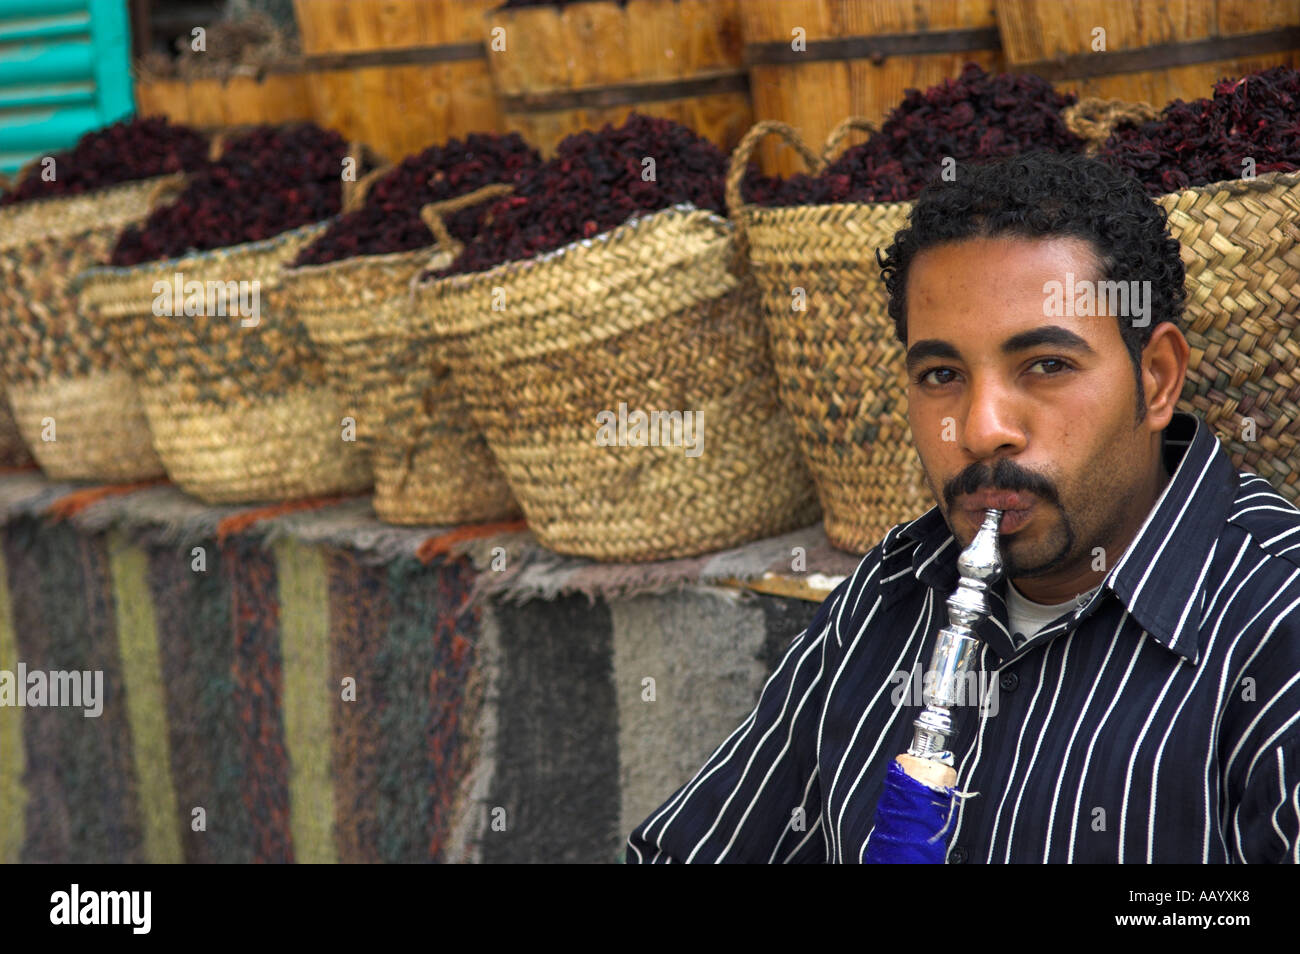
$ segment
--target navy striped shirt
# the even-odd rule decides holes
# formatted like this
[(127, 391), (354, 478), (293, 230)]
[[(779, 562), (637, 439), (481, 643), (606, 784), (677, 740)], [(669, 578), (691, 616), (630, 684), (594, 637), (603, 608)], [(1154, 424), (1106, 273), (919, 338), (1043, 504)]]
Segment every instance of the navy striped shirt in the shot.
[[(1001, 590), (993, 596), (993, 613), (980, 623), (979, 704), (962, 707), (954, 751), (960, 796), (948, 849), (948, 862), (1300, 862), (1300, 512), (1255, 474), (1239, 473), (1203, 421), (1180, 412), (1163, 433), (1170, 480), (1137, 535), (1094, 594), (1018, 647), (1012, 642)], [(957, 577), (958, 545), (936, 507), (910, 523), (894, 527), (822, 605), (810, 626), (793, 641), (748, 718), (718, 747), (695, 776), (630, 834), (628, 862), (857, 862), (868, 843), (886, 765), (909, 746), (920, 705), (905, 675), (927, 668)]]

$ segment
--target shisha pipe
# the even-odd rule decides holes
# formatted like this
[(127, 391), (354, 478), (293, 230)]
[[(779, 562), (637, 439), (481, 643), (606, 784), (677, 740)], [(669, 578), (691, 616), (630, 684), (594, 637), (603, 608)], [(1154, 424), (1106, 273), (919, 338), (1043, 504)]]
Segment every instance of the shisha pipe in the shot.
[(965, 675), (971, 668), (979, 642), (973, 629), (990, 610), (986, 592), (1002, 575), (1002, 562), (998, 544), (998, 530), (1003, 511), (990, 508), (974, 538), (958, 557), (959, 585), (947, 600), (949, 622), (938, 634), (929, 672), (933, 688), (926, 696), (924, 709), (914, 722), (914, 739), (908, 750), (889, 765), (873, 829), (862, 862), (867, 863), (943, 863), (946, 856), (946, 831), (951, 813), (956, 771), (949, 741), (954, 732), (951, 708), (965, 701)]

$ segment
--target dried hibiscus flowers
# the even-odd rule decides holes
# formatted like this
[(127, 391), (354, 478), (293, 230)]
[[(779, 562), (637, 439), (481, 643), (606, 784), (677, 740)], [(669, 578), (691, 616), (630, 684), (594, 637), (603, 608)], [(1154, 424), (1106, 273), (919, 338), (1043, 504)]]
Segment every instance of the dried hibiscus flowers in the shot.
[(206, 163), (209, 146), (206, 138), (195, 130), (160, 117), (124, 120), (86, 134), (70, 149), (48, 157), (53, 163), (38, 163), (9, 191), (0, 196), (0, 207), (33, 200), (78, 195), (124, 183), (175, 173), (195, 171)]
[[(355, 256), (399, 252), (428, 246), (434, 242), (418, 211), (425, 205), (464, 195), (488, 184), (512, 182), (521, 171), (539, 165), (541, 156), (516, 133), (506, 135), (476, 134), (435, 146), (407, 158), (376, 181), (366, 195), (363, 207), (344, 215), (300, 254), (294, 266), (321, 264)], [(445, 221), (451, 236), (466, 242), (476, 233), (490, 204), (486, 202), (447, 215)]]
[(869, 140), (847, 151), (818, 175), (801, 174), (790, 177), (770, 197), (755, 197), (759, 204), (779, 206), (849, 202), (890, 202), (911, 200), (940, 173), (945, 158), (958, 163), (1009, 156), (1036, 148), (1079, 153), (1086, 144), (1066, 127), (1061, 112), (1076, 101), (1075, 95), (1058, 93), (1044, 78), (1026, 74), (989, 74), (974, 63), (966, 65), (960, 75), (923, 91), (909, 90)]
[(634, 113), (621, 125), (572, 134), (559, 143), (555, 157), (535, 168), (523, 170), (516, 181), (514, 193), (492, 204), (481, 228), (444, 274), (479, 272), (505, 262), (530, 258), (570, 243), (608, 231), (632, 217), (687, 203), (725, 215), (723, 193), (728, 157), (721, 149), (680, 123)]
[(262, 126), (233, 137), (225, 146), (220, 158), (196, 173), (175, 202), (158, 208), (140, 225), (124, 229), (111, 255), (111, 265), (122, 267), (270, 238), (283, 232), (337, 215), (341, 208), (343, 162), (349, 147), (340, 135), (306, 122), (287, 127)]
[(1136, 176), (1153, 196), (1215, 182), (1237, 179), (1253, 169), (1254, 175), (1300, 170), (1300, 71), (1286, 67), (1276, 67), (1233, 80), (1225, 79), (1215, 85), (1212, 98), (1188, 102), (1177, 100), (1165, 107), (1156, 119), (1142, 124), (1126, 123), (1117, 128), (1099, 150), (1098, 157)]

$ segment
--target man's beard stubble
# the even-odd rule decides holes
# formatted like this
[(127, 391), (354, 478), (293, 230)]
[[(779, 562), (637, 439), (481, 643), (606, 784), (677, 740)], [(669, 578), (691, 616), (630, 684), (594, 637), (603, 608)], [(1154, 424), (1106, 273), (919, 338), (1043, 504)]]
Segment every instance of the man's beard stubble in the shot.
[[(1001, 537), (1001, 552), (1005, 579), (1025, 579), (1049, 575), (1068, 563), (1074, 556), (1077, 538), (1073, 524), (1062, 505), (1055, 484), (1045, 477), (1022, 468), (1009, 458), (1000, 458), (992, 468), (979, 461), (970, 465), (944, 484), (942, 495), (946, 520), (951, 531), (956, 535), (950, 515), (957, 497), (983, 490), (1027, 492), (1036, 496), (1040, 508), (1039, 519), (1043, 519), (1042, 507), (1047, 506), (1054, 510), (1057, 522), (1040, 546), (1041, 552), (1035, 555), (1015, 552), (1023, 548), (1022, 537), (1018, 535)], [(927, 472), (927, 482), (934, 488)]]

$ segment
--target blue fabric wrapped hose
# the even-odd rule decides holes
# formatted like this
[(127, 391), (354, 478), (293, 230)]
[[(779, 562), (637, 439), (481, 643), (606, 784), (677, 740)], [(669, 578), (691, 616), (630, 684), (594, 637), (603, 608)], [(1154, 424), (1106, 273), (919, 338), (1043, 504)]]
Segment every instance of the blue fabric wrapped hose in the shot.
[(864, 864), (943, 864), (946, 858), (948, 826), (952, 813), (953, 792), (939, 793), (908, 775), (895, 759), (889, 763), (872, 833), (862, 859)]

